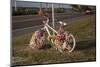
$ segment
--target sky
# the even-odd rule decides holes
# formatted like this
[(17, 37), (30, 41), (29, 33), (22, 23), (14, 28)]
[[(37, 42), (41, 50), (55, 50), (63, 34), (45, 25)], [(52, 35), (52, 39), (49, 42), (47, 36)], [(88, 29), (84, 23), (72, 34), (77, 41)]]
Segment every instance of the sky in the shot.
[[(40, 3), (39, 2), (35, 2), (23, 1), (17, 1), (16, 4), (17, 7), (40, 7)], [(60, 7), (67, 8), (71, 8), (71, 6), (66, 4), (60, 4), (54, 3), (54, 7), (56, 8)], [(49, 2), (49, 4), (45, 3), (42, 3), (42, 7), (47, 7), (45, 6), (49, 7), (53, 7), (52, 6)], [(15, 6), (15, 2), (16, 1), (12, 0), (12, 3), (11, 3), (13, 7)]]

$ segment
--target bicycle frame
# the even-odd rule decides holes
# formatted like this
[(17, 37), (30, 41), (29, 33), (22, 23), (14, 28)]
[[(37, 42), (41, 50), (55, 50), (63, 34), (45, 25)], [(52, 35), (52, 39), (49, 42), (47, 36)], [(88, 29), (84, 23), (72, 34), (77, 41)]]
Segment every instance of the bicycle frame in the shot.
[[(58, 32), (49, 25), (47, 23), (45, 26), (46, 32), (47, 30), (48, 35), (51, 35), (49, 30), (50, 29), (54, 32), (57, 34)], [(49, 29), (48, 29), (48, 28), (49, 28)]]
[[(49, 19), (47, 17), (47, 21), (43, 21), (44, 25), (44, 27), (46, 30), (49, 36), (51, 36), (51, 34), (49, 30), (49, 29), (56, 33), (57, 35), (58, 32), (49, 25), (48, 26)], [(53, 39), (51, 39), (51, 41), (54, 45)]]

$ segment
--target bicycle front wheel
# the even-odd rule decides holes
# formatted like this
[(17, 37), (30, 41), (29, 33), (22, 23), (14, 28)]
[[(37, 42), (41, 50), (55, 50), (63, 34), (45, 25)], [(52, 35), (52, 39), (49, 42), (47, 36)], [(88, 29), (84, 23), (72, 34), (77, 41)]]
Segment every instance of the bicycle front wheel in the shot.
[(69, 37), (65, 43), (66, 47), (66, 49), (69, 51), (67, 52), (72, 52), (75, 48), (76, 43), (75, 38), (72, 34), (69, 34), (68, 37)]

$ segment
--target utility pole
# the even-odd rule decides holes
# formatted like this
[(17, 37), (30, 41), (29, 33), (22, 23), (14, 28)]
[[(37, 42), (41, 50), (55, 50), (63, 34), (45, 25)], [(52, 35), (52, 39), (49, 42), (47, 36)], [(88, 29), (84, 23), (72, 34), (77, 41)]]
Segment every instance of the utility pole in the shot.
[[(53, 30), (55, 28), (54, 17), (54, 4), (52, 2), (52, 20)], [(55, 35), (54, 31), (53, 34), (54, 35)]]
[(15, 6), (15, 11), (17, 11), (17, 3), (16, 2), (18, 1), (15, 0), (14, 4)]

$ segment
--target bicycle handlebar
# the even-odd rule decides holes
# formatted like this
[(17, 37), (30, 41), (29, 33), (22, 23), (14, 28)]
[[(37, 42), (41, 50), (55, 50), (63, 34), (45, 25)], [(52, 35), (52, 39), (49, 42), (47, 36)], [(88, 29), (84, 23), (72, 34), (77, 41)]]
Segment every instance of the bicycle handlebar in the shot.
[(43, 21), (44, 25), (45, 24), (49, 22), (49, 18), (47, 17), (46, 16), (46, 21)]
[(67, 24), (67, 23), (60, 21), (59, 20), (59, 24), (66, 26)]

